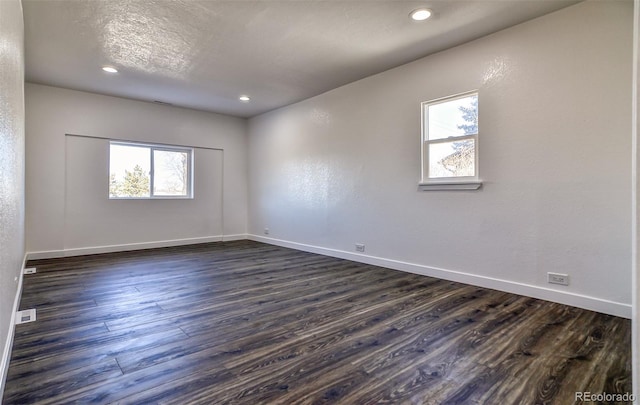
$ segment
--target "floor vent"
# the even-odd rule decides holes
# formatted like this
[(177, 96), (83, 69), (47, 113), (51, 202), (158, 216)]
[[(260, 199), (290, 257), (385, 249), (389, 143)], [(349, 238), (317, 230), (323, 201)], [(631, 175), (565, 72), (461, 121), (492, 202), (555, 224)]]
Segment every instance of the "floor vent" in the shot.
[(36, 320), (36, 310), (35, 308), (33, 309), (24, 310), (16, 312), (16, 325), (26, 323), (32, 322)]
[(30, 268), (25, 268), (23, 274), (27, 275), (30, 274), (35, 274), (36, 272), (36, 268), (34, 267)]

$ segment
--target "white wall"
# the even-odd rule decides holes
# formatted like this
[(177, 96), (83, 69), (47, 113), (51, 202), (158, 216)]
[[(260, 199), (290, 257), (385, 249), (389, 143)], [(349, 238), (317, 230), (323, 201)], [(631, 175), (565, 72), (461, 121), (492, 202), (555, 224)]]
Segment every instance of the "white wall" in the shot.
[[(249, 232), (257, 239), (544, 298), (630, 317), (631, 311), (631, 202), (630, 177), (632, 1), (584, 2), (475, 41), (362, 80), (299, 103), (249, 120)], [(480, 191), (416, 191), (420, 175), (420, 102), (475, 89), (480, 91), (480, 176), (485, 182)], [(546, 272), (569, 273), (572, 283), (567, 287), (547, 284)], [(356, 242), (366, 244), (365, 256), (357, 256), (352, 253)], [(264, 227), (271, 229), (269, 237), (262, 236)]]
[(76, 249), (92, 248), (97, 246), (128, 245), (151, 241), (185, 240), (192, 242), (194, 237), (198, 241), (211, 236), (223, 235), (223, 211), (222, 207), (223, 183), (223, 157), (224, 151), (198, 148), (194, 149), (193, 187), (194, 199), (168, 199), (145, 201), (125, 199), (111, 200), (107, 198), (109, 157), (109, 140), (67, 135), (65, 153), (66, 164), (65, 197), (65, 246), (72, 246)]
[[(26, 219), (27, 251), (34, 257), (62, 255), (215, 240), (223, 236), (244, 235), (246, 231), (247, 162), (246, 120), (215, 114), (28, 83), (26, 87), (26, 173), (27, 181), (26, 198), (27, 214)], [(72, 137), (67, 134), (193, 146), (199, 148), (217, 148), (223, 150), (195, 149), (195, 198), (191, 200), (111, 200), (107, 199), (108, 175), (108, 142), (104, 140)]]
[(0, 401), (2, 395), (13, 334), (13, 321), (14, 305), (18, 290), (18, 283), (24, 259), (24, 159), (24, 49), (23, 40), (24, 36), (22, 7), (19, 0), (0, 1), (0, 349), (2, 353), (0, 360)]

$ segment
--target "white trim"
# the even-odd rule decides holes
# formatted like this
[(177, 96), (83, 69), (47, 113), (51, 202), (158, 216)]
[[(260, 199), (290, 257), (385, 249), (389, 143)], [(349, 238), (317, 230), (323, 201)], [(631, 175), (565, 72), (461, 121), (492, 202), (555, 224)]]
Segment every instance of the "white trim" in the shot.
[[(58, 250), (27, 252), (27, 260), (33, 260), (55, 258), (105, 253), (137, 250), (178, 246), (214, 242), (220, 242), (224, 240), (234, 240), (228, 238), (236, 235), (224, 236), (220, 235), (216, 236), (189, 238), (148, 242), (112, 245), (87, 247)], [(238, 239), (246, 239), (244, 237)]]
[(480, 180), (475, 180), (473, 181), (451, 181), (431, 182), (427, 182), (419, 183), (418, 188), (419, 191), (427, 191), (450, 190), (477, 190), (482, 186), (483, 182)]
[[(429, 139), (428, 128), (429, 130), (429, 116), (428, 109), (432, 106), (457, 100), (475, 95), (479, 101), (479, 90), (477, 89), (453, 95), (422, 102), (421, 105), (421, 153), (421, 184), (426, 184), (439, 179), (429, 177), (429, 146), (435, 143), (441, 143), (459, 140), (474, 139), (474, 176), (456, 176), (444, 178), (445, 182), (466, 181), (478, 181), (479, 177), (479, 125), (478, 131), (474, 134), (446, 137), (448, 138)], [(456, 189), (452, 187), (444, 188), (430, 188), (430, 190), (437, 190)]]
[(626, 318), (631, 318), (631, 305), (579, 294), (561, 291), (549, 288), (489, 277), (395, 260), (339, 250), (249, 234), (248, 239), (270, 244), (354, 261), (422, 275), (484, 287), (554, 302), (577, 307)]
[(248, 239), (248, 238), (247, 234), (234, 234), (232, 235), (224, 235), (223, 237), (223, 241), (231, 241), (244, 240)]
[[(143, 148), (149, 150), (150, 165), (149, 172), (149, 179), (150, 183), (149, 190), (149, 196), (139, 197), (112, 197), (110, 191), (110, 182), (108, 196), (109, 200), (154, 200), (158, 199), (162, 200), (189, 199), (193, 199), (194, 195), (193, 190), (194, 148), (178, 146), (172, 146), (161, 144), (151, 144), (132, 141), (109, 140), (109, 165), (111, 165), (111, 158), (112, 146), (131, 147)], [(181, 153), (187, 153), (187, 165), (186, 195), (156, 195), (154, 191), (155, 189), (155, 151)]]
[(27, 260), (27, 256), (26, 252), (23, 258), (22, 267), (19, 275), (18, 276), (18, 284), (14, 300), (9, 327), (2, 354), (2, 358), (0, 360), (0, 402), (1, 404), (4, 391), (9, 365), (14, 337), (15, 331), (16, 314), (19, 308), (22, 290), (23, 279), (23, 275)]

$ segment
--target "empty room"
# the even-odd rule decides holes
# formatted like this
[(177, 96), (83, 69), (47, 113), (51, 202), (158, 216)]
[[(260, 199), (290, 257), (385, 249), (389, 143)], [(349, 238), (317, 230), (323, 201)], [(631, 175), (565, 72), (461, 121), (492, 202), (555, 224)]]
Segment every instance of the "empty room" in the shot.
[(237, 0), (0, 0), (0, 396), (2, 404), (537, 404), (636, 403), (638, 392), (638, 121), (640, 0)]

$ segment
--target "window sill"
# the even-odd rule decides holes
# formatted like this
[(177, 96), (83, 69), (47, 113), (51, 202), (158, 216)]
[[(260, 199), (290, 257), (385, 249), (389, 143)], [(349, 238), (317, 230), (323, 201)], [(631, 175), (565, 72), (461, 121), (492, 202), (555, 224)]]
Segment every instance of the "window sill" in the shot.
[(195, 198), (192, 196), (154, 196), (152, 197), (108, 197), (109, 200), (190, 200)]
[(483, 184), (481, 180), (472, 180), (470, 181), (451, 181), (433, 182), (429, 182), (419, 183), (418, 187), (418, 191), (429, 191), (452, 190), (476, 190), (480, 188)]

